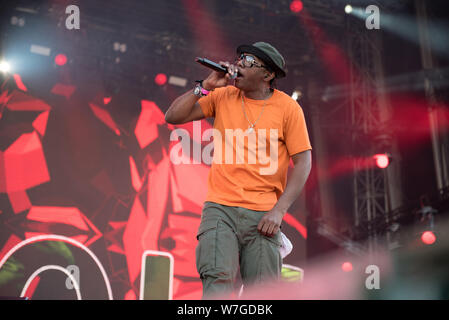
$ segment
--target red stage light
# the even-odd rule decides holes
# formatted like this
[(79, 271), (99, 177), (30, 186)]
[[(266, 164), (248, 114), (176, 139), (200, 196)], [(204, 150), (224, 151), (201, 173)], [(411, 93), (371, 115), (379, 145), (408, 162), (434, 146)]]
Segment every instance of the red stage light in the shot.
[(430, 245), (432, 244), (436, 241), (436, 237), (432, 231), (426, 231), (422, 234), (421, 239), (424, 244)]
[(352, 263), (348, 262), (344, 262), (342, 265), (342, 270), (345, 272), (349, 272), (353, 270), (353, 268)]
[(55, 59), (55, 63), (60, 66), (62, 66), (66, 64), (67, 63), (67, 59), (66, 55), (62, 54), (57, 54), (59, 55), (56, 55)]
[(290, 10), (295, 13), (296, 13), (300, 12), (303, 8), (303, 4), (302, 1), (298, 0), (295, 0), (290, 3)]
[(104, 97), (103, 100), (104, 104), (106, 105), (111, 101), (111, 97)]
[(388, 167), (389, 163), (389, 159), (388, 155), (384, 154), (377, 154), (373, 156), (374, 160), (375, 158), (376, 164), (379, 168), (383, 169), (387, 167)]
[(165, 74), (161, 73), (160, 73), (158, 74), (157, 74), (155, 78), (155, 82), (156, 84), (161, 86), (165, 84), (167, 81), (167, 76)]

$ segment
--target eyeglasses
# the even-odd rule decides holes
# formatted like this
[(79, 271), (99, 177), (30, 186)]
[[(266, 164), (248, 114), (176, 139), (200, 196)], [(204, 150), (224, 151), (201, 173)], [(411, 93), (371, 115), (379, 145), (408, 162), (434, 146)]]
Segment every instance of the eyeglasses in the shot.
[(267, 67), (263, 65), (256, 62), (254, 57), (249, 55), (242, 54), (237, 58), (236, 59), (236, 63), (240, 62), (242, 60), (244, 68), (245, 67), (250, 68), (254, 66), (261, 68), (265, 68)]

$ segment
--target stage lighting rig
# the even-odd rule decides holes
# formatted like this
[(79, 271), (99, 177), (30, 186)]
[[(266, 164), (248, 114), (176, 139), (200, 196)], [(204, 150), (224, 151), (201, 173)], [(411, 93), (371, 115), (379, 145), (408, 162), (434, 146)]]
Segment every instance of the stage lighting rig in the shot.
[(346, 8), (344, 9), (347, 14), (350, 14), (353, 10), (352, 6), (348, 4), (344, 7)]
[(0, 61), (0, 71), (4, 73), (9, 73), (11, 71), (11, 67), (10, 63), (5, 60), (1, 60), (3, 61)]

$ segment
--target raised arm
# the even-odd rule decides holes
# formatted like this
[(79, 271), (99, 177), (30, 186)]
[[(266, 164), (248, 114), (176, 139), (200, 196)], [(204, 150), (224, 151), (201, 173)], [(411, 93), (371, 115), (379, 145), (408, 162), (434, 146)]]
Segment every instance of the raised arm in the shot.
[[(205, 118), (205, 116), (198, 102), (197, 102), (200, 98), (193, 93), (193, 89), (188, 91), (174, 100), (165, 114), (165, 119), (167, 123), (176, 124), (182, 124), (188, 122)], [(203, 88), (210, 91), (216, 88), (226, 86), (231, 78), (231, 74), (237, 70), (236, 66), (231, 65), (227, 62), (219, 62), (223, 65), (229, 67), (229, 72), (227, 73), (213, 71), (202, 83)]]

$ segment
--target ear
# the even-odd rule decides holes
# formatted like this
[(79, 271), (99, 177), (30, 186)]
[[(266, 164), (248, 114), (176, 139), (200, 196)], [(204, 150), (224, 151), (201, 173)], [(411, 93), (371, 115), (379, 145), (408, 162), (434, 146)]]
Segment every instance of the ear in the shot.
[(264, 79), (267, 79), (267, 81), (271, 81), (274, 77), (275, 79), (275, 72), (268, 72), (268, 70), (265, 74)]

